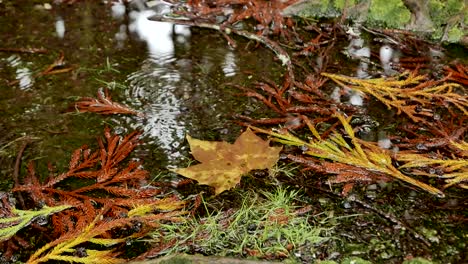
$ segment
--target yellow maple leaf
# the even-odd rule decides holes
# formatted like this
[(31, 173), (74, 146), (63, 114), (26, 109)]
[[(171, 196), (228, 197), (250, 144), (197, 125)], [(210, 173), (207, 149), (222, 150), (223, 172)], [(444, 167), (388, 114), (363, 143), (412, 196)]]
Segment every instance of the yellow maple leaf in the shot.
[(215, 188), (216, 195), (235, 186), (240, 180), (242, 175), (254, 169), (269, 169), (278, 161), (280, 152), (283, 147), (269, 147), (269, 141), (264, 141), (249, 129), (248, 129), (238, 137), (234, 144), (222, 141), (218, 142), (203, 141), (190, 137), (188, 134), (187, 137), (193, 157), (202, 163), (193, 166), (172, 170), (175, 172), (184, 176), (195, 180), (202, 184), (210, 185)]

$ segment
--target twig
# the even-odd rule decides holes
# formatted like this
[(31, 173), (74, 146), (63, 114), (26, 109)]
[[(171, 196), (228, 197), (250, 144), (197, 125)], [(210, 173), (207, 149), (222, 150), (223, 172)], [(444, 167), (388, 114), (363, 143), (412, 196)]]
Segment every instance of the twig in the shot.
[[(34, 78), (38, 78), (47, 75), (57, 74), (69, 72), (74, 69), (73, 68), (73, 67), (62, 68), (65, 64), (64, 55), (63, 51), (61, 51), (58, 58), (44, 70), (34, 75)], [(8, 85), (14, 85), (19, 84), (20, 80), (9, 81)]]
[(35, 54), (37, 53), (42, 54), (47, 53), (47, 51), (46, 49), (36, 48), (0, 48), (0, 52), (4, 52), (19, 53), (28, 53)]
[[(15, 183), (15, 187), (16, 187), (20, 186), (19, 177), (19, 173), (21, 165), (21, 159), (26, 148), (29, 142), (29, 141), (28, 137), (23, 143), (18, 153), (16, 158), (15, 165), (13, 173), (13, 178)], [(25, 208), (25, 205), (24, 200), (20, 192), (18, 194), (19, 201), (21, 205), (21, 208)]]
[(430, 241), (426, 240), (423, 236), (402, 222), (397, 219), (392, 215), (384, 212), (361, 200), (356, 197), (356, 195), (350, 195), (347, 199), (360, 205), (365, 208), (366, 208), (375, 212), (384, 218), (398, 226), (400, 226), (404, 228), (410, 232), (413, 236), (415, 238), (423, 242), (426, 246), (430, 247), (431, 245)]
[(274, 52), (279, 60), (281, 61), (283, 66), (286, 66), (290, 79), (291, 83), (294, 83), (294, 77), (292, 64), (291, 59), (288, 53), (284, 50), (275, 42), (263, 36), (254, 34), (247, 31), (239, 30), (229, 27), (221, 26), (219, 25), (183, 19), (176, 19), (158, 15), (147, 18), (151, 21), (167, 22), (171, 23), (198, 27), (212, 29), (219, 31), (227, 35), (231, 33), (253, 40), (257, 41), (263, 44), (268, 48)]

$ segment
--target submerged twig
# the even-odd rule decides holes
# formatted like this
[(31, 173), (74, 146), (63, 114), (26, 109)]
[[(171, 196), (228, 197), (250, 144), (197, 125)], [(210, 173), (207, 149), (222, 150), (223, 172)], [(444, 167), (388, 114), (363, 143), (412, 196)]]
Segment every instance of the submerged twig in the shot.
[[(15, 187), (16, 187), (20, 186), (19, 177), (19, 173), (21, 166), (21, 161), (23, 153), (27, 146), (29, 142), (29, 139), (26, 139), (23, 143), (17, 155), (14, 168), (13, 174), (13, 178), (15, 183)], [(25, 208), (24, 200), (21, 194), (22, 193), (18, 193), (18, 197), (21, 205), (21, 208)]]
[(253, 40), (257, 41), (263, 44), (275, 53), (277, 57), (287, 69), (291, 83), (294, 83), (294, 76), (292, 63), (289, 54), (283, 49), (275, 42), (263, 36), (248, 32), (247, 31), (239, 30), (229, 27), (220, 26), (220, 25), (194, 21), (181, 19), (176, 19), (157, 15), (149, 18), (149, 20), (163, 22), (168, 22), (178, 24), (198, 27), (212, 29), (222, 32), (224, 34), (228, 34), (233, 33), (240, 36)]
[[(66, 65), (63, 51), (61, 51), (58, 58), (55, 61), (42, 71), (34, 75), (34, 79), (45, 75), (50, 75), (64, 73), (69, 72), (74, 69), (72, 68), (74, 67), (63, 67)], [(14, 85), (20, 82), (19, 80), (15, 80), (8, 83), (10, 85)]]
[(363, 207), (373, 211), (382, 217), (388, 220), (396, 225), (401, 227), (409, 231), (413, 236), (415, 238), (423, 242), (426, 246), (430, 247), (431, 243), (420, 234), (416, 231), (405, 224), (394, 216), (388, 213), (386, 213), (361, 200), (354, 195), (350, 195), (348, 198), (349, 201), (354, 202), (362, 206)]
[(39, 54), (43, 54), (49, 52), (45, 49), (41, 48), (0, 48), (0, 52), (4, 52), (19, 53), (29, 53), (34, 54), (38, 53)]

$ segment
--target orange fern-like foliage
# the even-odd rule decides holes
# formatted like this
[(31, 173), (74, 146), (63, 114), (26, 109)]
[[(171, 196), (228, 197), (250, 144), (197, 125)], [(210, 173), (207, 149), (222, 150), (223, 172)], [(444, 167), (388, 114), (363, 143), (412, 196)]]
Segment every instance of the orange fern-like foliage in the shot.
[[(140, 168), (140, 163), (133, 161), (128, 162), (126, 167), (121, 166), (122, 163), (138, 144), (139, 132), (134, 132), (122, 138), (117, 135), (111, 134), (110, 129), (105, 129), (105, 140), (98, 139), (100, 149), (93, 151), (85, 145), (75, 151), (72, 155), (69, 165), (68, 171), (55, 176), (51, 176), (43, 182), (39, 181), (32, 163), (28, 165), (28, 174), (23, 185), (14, 187), (13, 191), (27, 192), (33, 200), (37, 203), (43, 202), (49, 206), (55, 205), (59, 201), (65, 201), (79, 207), (86, 209), (91, 204), (102, 204), (110, 198), (114, 199), (113, 200), (111, 212), (120, 211), (122, 208), (137, 204), (145, 203), (148, 197), (154, 196), (160, 193), (159, 189), (146, 187), (142, 189), (141, 182), (147, 178), (148, 172)], [(60, 188), (62, 183), (71, 178), (88, 179), (94, 182), (88, 185), (84, 185), (71, 190)]]
[(112, 100), (107, 90), (103, 91), (105, 92), (99, 91), (97, 95), (97, 99), (90, 97), (83, 97), (75, 104), (75, 108), (80, 112), (90, 112), (97, 113), (105, 115), (116, 114), (128, 114), (142, 116), (142, 114), (128, 107), (113, 101)]
[[(180, 209), (185, 203), (173, 197), (157, 200), (153, 200), (152, 204), (133, 208), (126, 217), (111, 218), (105, 217), (112, 206), (110, 203), (105, 204), (101, 210), (93, 209), (92, 212), (88, 212), (90, 217), (84, 217), (78, 218), (75, 224), (65, 233), (56, 239), (48, 243), (34, 253), (29, 259), (27, 263), (37, 263), (53, 261), (61, 261), (83, 263), (96, 263), (100, 262), (109, 263), (124, 263), (128, 261), (120, 257), (121, 253), (112, 247), (126, 241), (144, 236), (150, 230), (146, 227), (158, 227), (157, 221), (161, 220), (170, 221), (178, 221), (184, 212), (180, 211), (171, 212), (169, 211)], [(98, 250), (84, 247), (88, 244), (97, 245), (105, 249)], [(169, 212), (164, 212), (152, 213), (156, 210), (164, 210)], [(91, 221), (87, 220), (91, 217)]]
[(468, 85), (468, 66), (458, 63), (460, 64), (456, 64), (452, 67), (446, 66), (445, 69), (448, 75), (448, 79), (464, 85)]
[[(13, 239), (17, 239), (20, 229), (33, 228), (28, 226), (36, 221), (36, 215), (51, 215), (49, 224), (41, 229), (41, 233), (47, 233), (46, 238), (42, 237), (39, 245), (43, 246), (29, 258), (29, 263), (37, 263), (57, 260), (70, 262), (91, 263), (101, 260), (107, 263), (119, 263), (125, 261), (119, 256), (121, 252), (115, 251), (117, 245), (127, 240), (144, 236), (151, 230), (158, 227), (158, 221), (180, 221), (185, 211), (181, 210), (185, 203), (174, 196), (164, 197), (160, 188), (147, 184), (148, 172), (142, 169), (139, 162), (128, 160), (129, 155), (139, 143), (139, 132), (134, 132), (122, 137), (111, 133), (110, 129), (105, 128), (104, 139), (98, 139), (99, 148), (95, 151), (84, 145), (72, 154), (67, 171), (57, 175), (51, 175), (42, 181), (31, 162), (28, 166), (28, 171), (23, 184), (19, 184), (12, 189), (13, 193), (21, 193), (26, 199), (25, 208), (17, 209), (11, 204), (3, 214), (7, 217), (8, 226), (2, 227), (0, 220), (0, 234), (8, 232), (7, 240), (0, 240), (0, 248), (8, 249), (16, 246), (17, 242), (12, 243)], [(45, 208), (37, 211), (30, 208)], [(9, 232), (11, 228), (16, 228), (13, 232)], [(27, 220), (19, 222), (23, 218)]]

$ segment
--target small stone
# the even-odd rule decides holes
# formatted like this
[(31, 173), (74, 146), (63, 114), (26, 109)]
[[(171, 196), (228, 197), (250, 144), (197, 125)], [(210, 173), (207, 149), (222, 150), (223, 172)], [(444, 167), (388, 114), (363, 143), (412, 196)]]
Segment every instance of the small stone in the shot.
[(352, 205), (348, 202), (344, 202), (343, 204), (343, 208), (348, 209), (352, 208)]

